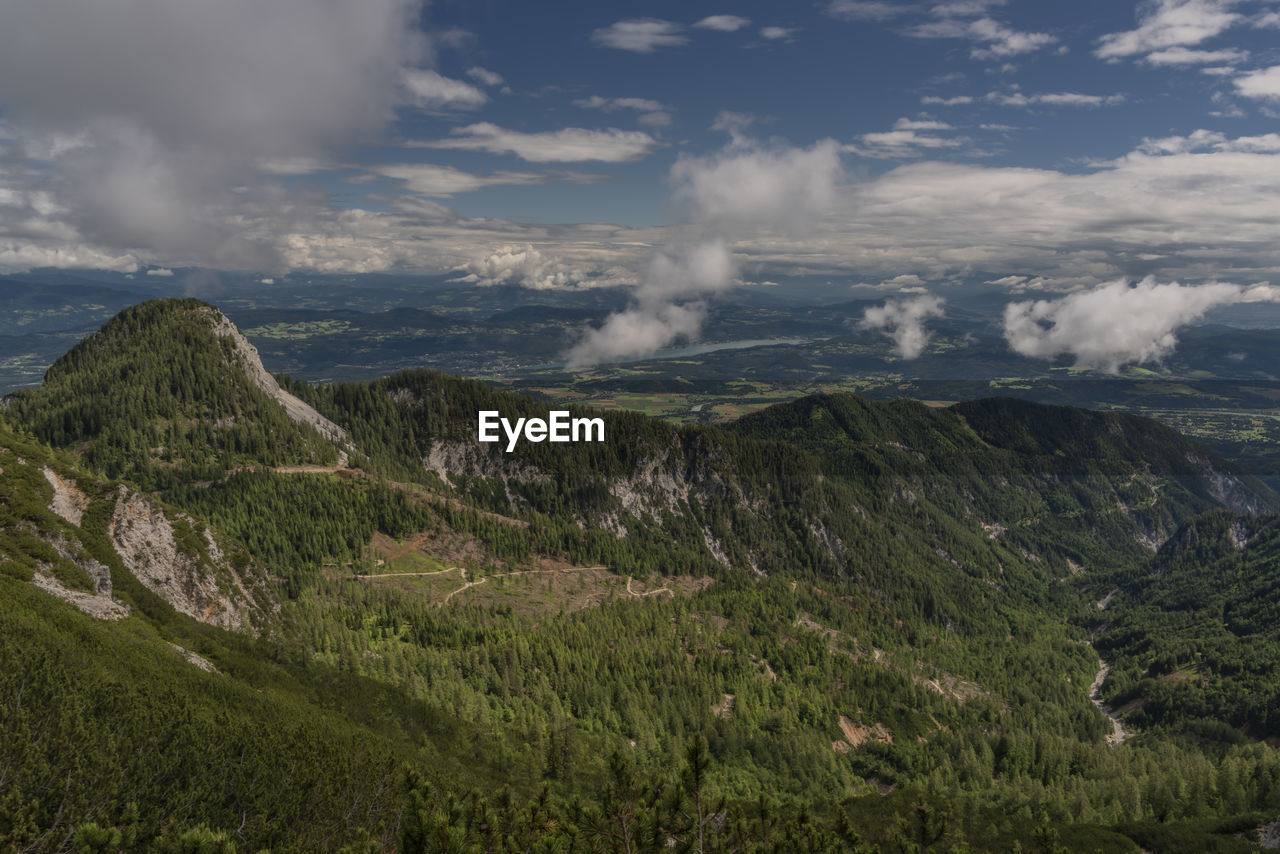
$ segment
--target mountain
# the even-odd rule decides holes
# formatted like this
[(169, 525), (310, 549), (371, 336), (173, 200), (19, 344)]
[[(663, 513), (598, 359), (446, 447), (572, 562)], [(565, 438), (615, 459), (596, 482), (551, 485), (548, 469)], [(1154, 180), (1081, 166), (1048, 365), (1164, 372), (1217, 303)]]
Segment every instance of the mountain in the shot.
[(1111, 705), (1125, 710), (1136, 725), (1196, 733), (1202, 737), (1240, 741), (1242, 734), (1258, 739), (1280, 738), (1280, 699), (1276, 694), (1280, 671), (1280, 516), (1214, 512), (1189, 520), (1165, 543), (1151, 565), (1116, 574), (1106, 598), (1099, 601), (1096, 645), (1115, 665), (1107, 696)]
[[(824, 394), (767, 409), (724, 428), (680, 426), (622, 411), (572, 410), (604, 421), (605, 442), (477, 444), (476, 411), (545, 418), (549, 404), (429, 371), (405, 371), (372, 382), (317, 385), (272, 379), (229, 321), (209, 304), (178, 299), (127, 309), (52, 367), (43, 386), (7, 398), (0, 434), (0, 846), (39, 850), (336, 850), (345, 845), (412, 851), (512, 849), (657, 850), (753, 851), (944, 850), (1249, 850), (1244, 838), (1280, 815), (1280, 758), (1262, 742), (1279, 703), (1249, 645), (1269, 640), (1275, 494), (1204, 449), (1150, 420), (994, 399), (941, 408)], [(1147, 705), (1116, 712), (1135, 735), (1118, 748), (1094, 700), (1120, 704), (1136, 684)], [(1196, 682), (1177, 673), (1211, 677), (1201, 695), (1171, 693)], [(1202, 705), (1169, 715), (1167, 697)], [(1247, 705), (1217, 704), (1223, 685)]]
[(255, 350), (226, 318), (213, 307), (196, 300), (156, 300), (126, 309), (52, 365), (39, 388), (20, 391), (4, 399), (7, 415), (55, 447), (74, 447), (87, 465), (111, 477), (127, 477), (147, 489), (193, 480), (207, 480), (244, 465), (333, 464), (346, 441), (343, 432), (282, 390), (262, 366)]

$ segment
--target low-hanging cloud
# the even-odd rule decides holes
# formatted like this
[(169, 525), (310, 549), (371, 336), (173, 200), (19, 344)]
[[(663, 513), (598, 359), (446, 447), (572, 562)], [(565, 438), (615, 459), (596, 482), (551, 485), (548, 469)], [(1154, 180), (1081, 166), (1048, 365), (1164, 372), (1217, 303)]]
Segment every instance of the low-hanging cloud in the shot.
[(1053, 359), (1063, 355), (1074, 356), (1077, 365), (1115, 372), (1126, 364), (1161, 362), (1175, 351), (1178, 341), (1176, 333), (1180, 328), (1199, 319), (1215, 307), (1244, 302), (1280, 302), (1280, 289), (1265, 284), (1248, 287), (1226, 283), (1183, 285), (1176, 282), (1162, 284), (1149, 277), (1134, 285), (1122, 280), (1056, 299), (1010, 303), (1005, 310), (1003, 331), (1012, 350), (1030, 358)]
[(871, 307), (865, 310), (863, 319), (856, 325), (859, 329), (881, 331), (893, 340), (898, 355), (904, 359), (916, 359), (923, 353), (931, 337), (924, 324), (927, 319), (943, 316), (945, 299), (932, 295), (922, 295), (912, 299), (888, 300), (884, 305)]
[(586, 330), (566, 356), (569, 370), (580, 370), (607, 360), (651, 354), (681, 338), (696, 339), (706, 313), (706, 298), (731, 288), (736, 274), (728, 242), (734, 237), (751, 236), (766, 228), (794, 233), (804, 229), (831, 205), (841, 170), (838, 145), (829, 139), (809, 148), (763, 149), (735, 134), (732, 142), (717, 155), (702, 158), (682, 156), (672, 168), (676, 200), (687, 207), (686, 225), (687, 239), (656, 254), (650, 262), (628, 308), (609, 316), (601, 327)]

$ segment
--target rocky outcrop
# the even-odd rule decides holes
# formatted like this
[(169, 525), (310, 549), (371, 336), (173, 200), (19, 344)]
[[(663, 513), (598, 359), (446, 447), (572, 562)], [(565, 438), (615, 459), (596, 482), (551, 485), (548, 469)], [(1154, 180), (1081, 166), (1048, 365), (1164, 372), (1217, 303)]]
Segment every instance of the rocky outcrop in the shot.
[(1206, 479), (1208, 492), (1215, 500), (1228, 509), (1253, 515), (1258, 515), (1268, 509), (1259, 499), (1256, 493), (1252, 490), (1237, 476), (1219, 469), (1209, 460), (1193, 454), (1186, 454), (1187, 462), (1198, 469)]
[[(130, 613), (130, 608), (114, 598), (110, 569), (82, 552), (78, 546), (60, 536), (44, 537), (62, 559), (79, 568), (93, 585), (93, 592), (70, 588), (48, 571), (50, 567), (46, 566), (35, 571), (31, 580), (35, 586), (71, 604), (83, 612), (98, 619), (117, 620), (122, 619)], [(33, 525), (32, 532), (37, 533)]]
[(230, 339), (243, 369), (254, 384), (282, 406), (290, 418), (297, 423), (311, 426), (324, 437), (338, 446), (344, 454), (352, 449), (349, 434), (303, 401), (281, 388), (273, 376), (265, 370), (257, 350), (244, 336), (231, 320), (214, 308), (206, 308), (211, 317), (211, 328), (215, 335)]
[(99, 619), (118, 620), (128, 616), (131, 609), (112, 598), (109, 593), (96, 592), (92, 593), (68, 588), (57, 579), (38, 570), (31, 579), (32, 584), (48, 593), (66, 601), (88, 615)]
[(198, 523), (182, 514), (175, 513), (172, 521), (162, 508), (144, 496), (120, 486), (108, 531), (110, 541), (127, 569), (145, 586), (180, 612), (208, 624), (234, 630), (253, 629), (261, 617), (261, 609), (239, 575), (227, 563), (207, 528), (193, 554), (190, 542), (180, 543), (175, 533), (175, 521), (193, 531)]
[(75, 482), (62, 476), (46, 465), (41, 468), (41, 472), (53, 489), (53, 497), (48, 509), (73, 525), (80, 526), (83, 516), (91, 501), (90, 497), (76, 486)]

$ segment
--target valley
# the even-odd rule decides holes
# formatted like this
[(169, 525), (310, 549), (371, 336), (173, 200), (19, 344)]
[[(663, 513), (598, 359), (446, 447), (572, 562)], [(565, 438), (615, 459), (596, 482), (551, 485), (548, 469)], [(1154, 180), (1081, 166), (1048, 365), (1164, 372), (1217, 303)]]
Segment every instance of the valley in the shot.
[[(444, 835), (482, 845), (496, 825), (467, 822), (468, 811), (505, 810), (507, 835), (554, 844), (604, 838), (593, 828), (628, 798), (627, 827), (679, 829), (681, 800), (714, 792), (727, 816), (713, 850), (749, 848), (753, 827), (778, 814), (782, 850), (906, 850), (913, 814), (947, 828), (935, 841), (993, 851), (1050, 837), (1067, 846), (1131, 852), (1173, 832), (1184, 850), (1248, 850), (1247, 833), (1280, 814), (1277, 700), (1264, 686), (1280, 675), (1280, 642), (1269, 614), (1278, 497), (1263, 481), (1149, 419), (998, 398), (940, 406), (818, 392), (717, 425), (680, 424), (604, 407), (606, 443), (518, 446), (511, 452), (473, 442), (477, 409), (543, 417), (553, 402), (429, 371), (403, 371), (375, 381), (312, 384), (284, 378), (278, 395), (206, 304), (158, 300), (125, 312), (55, 365), (40, 388), (7, 398), (0, 430), (5, 539), (0, 540), (0, 585), (10, 607), (0, 622), (0, 703), (6, 704), (0, 762), (15, 771), (0, 796), (32, 804), (0, 831), (37, 848), (126, 831), (162, 847), (187, 838), (298, 851), (352, 841), (430, 851)], [(197, 795), (223, 783), (180, 755), (196, 746), (243, 763), (236, 801)], [(72, 725), (49, 706), (117, 718), (116, 740), (91, 750)], [(111, 526), (124, 506), (171, 546), (144, 548)], [(175, 737), (142, 700), (165, 685), (163, 708), (203, 731)], [(1208, 599), (1189, 565), (1220, 565), (1225, 580)], [(119, 751), (143, 752), (153, 770), (110, 771)], [(61, 793), (46, 784), (75, 761), (79, 788)], [(124, 642), (130, 651), (115, 663), (95, 656)], [(195, 724), (204, 710), (221, 709), (217, 724)], [(307, 815), (308, 836), (283, 833)], [(283, 750), (308, 758), (282, 767)], [(160, 340), (169, 358), (148, 359)]]

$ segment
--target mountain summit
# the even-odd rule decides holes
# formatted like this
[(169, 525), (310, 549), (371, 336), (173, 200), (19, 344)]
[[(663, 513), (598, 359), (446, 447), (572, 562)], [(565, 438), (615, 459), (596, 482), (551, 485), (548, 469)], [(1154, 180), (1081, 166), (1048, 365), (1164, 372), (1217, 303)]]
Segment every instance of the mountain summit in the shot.
[(152, 300), (126, 309), (52, 365), (38, 388), (18, 392), (5, 399), (8, 416), (49, 444), (76, 449), (87, 465), (114, 477), (126, 477), (147, 488), (162, 488), (182, 482), (215, 479), (233, 468), (258, 465), (334, 464), (349, 446), (346, 432), (283, 389), (262, 366), (256, 350), (217, 308), (195, 299)]

